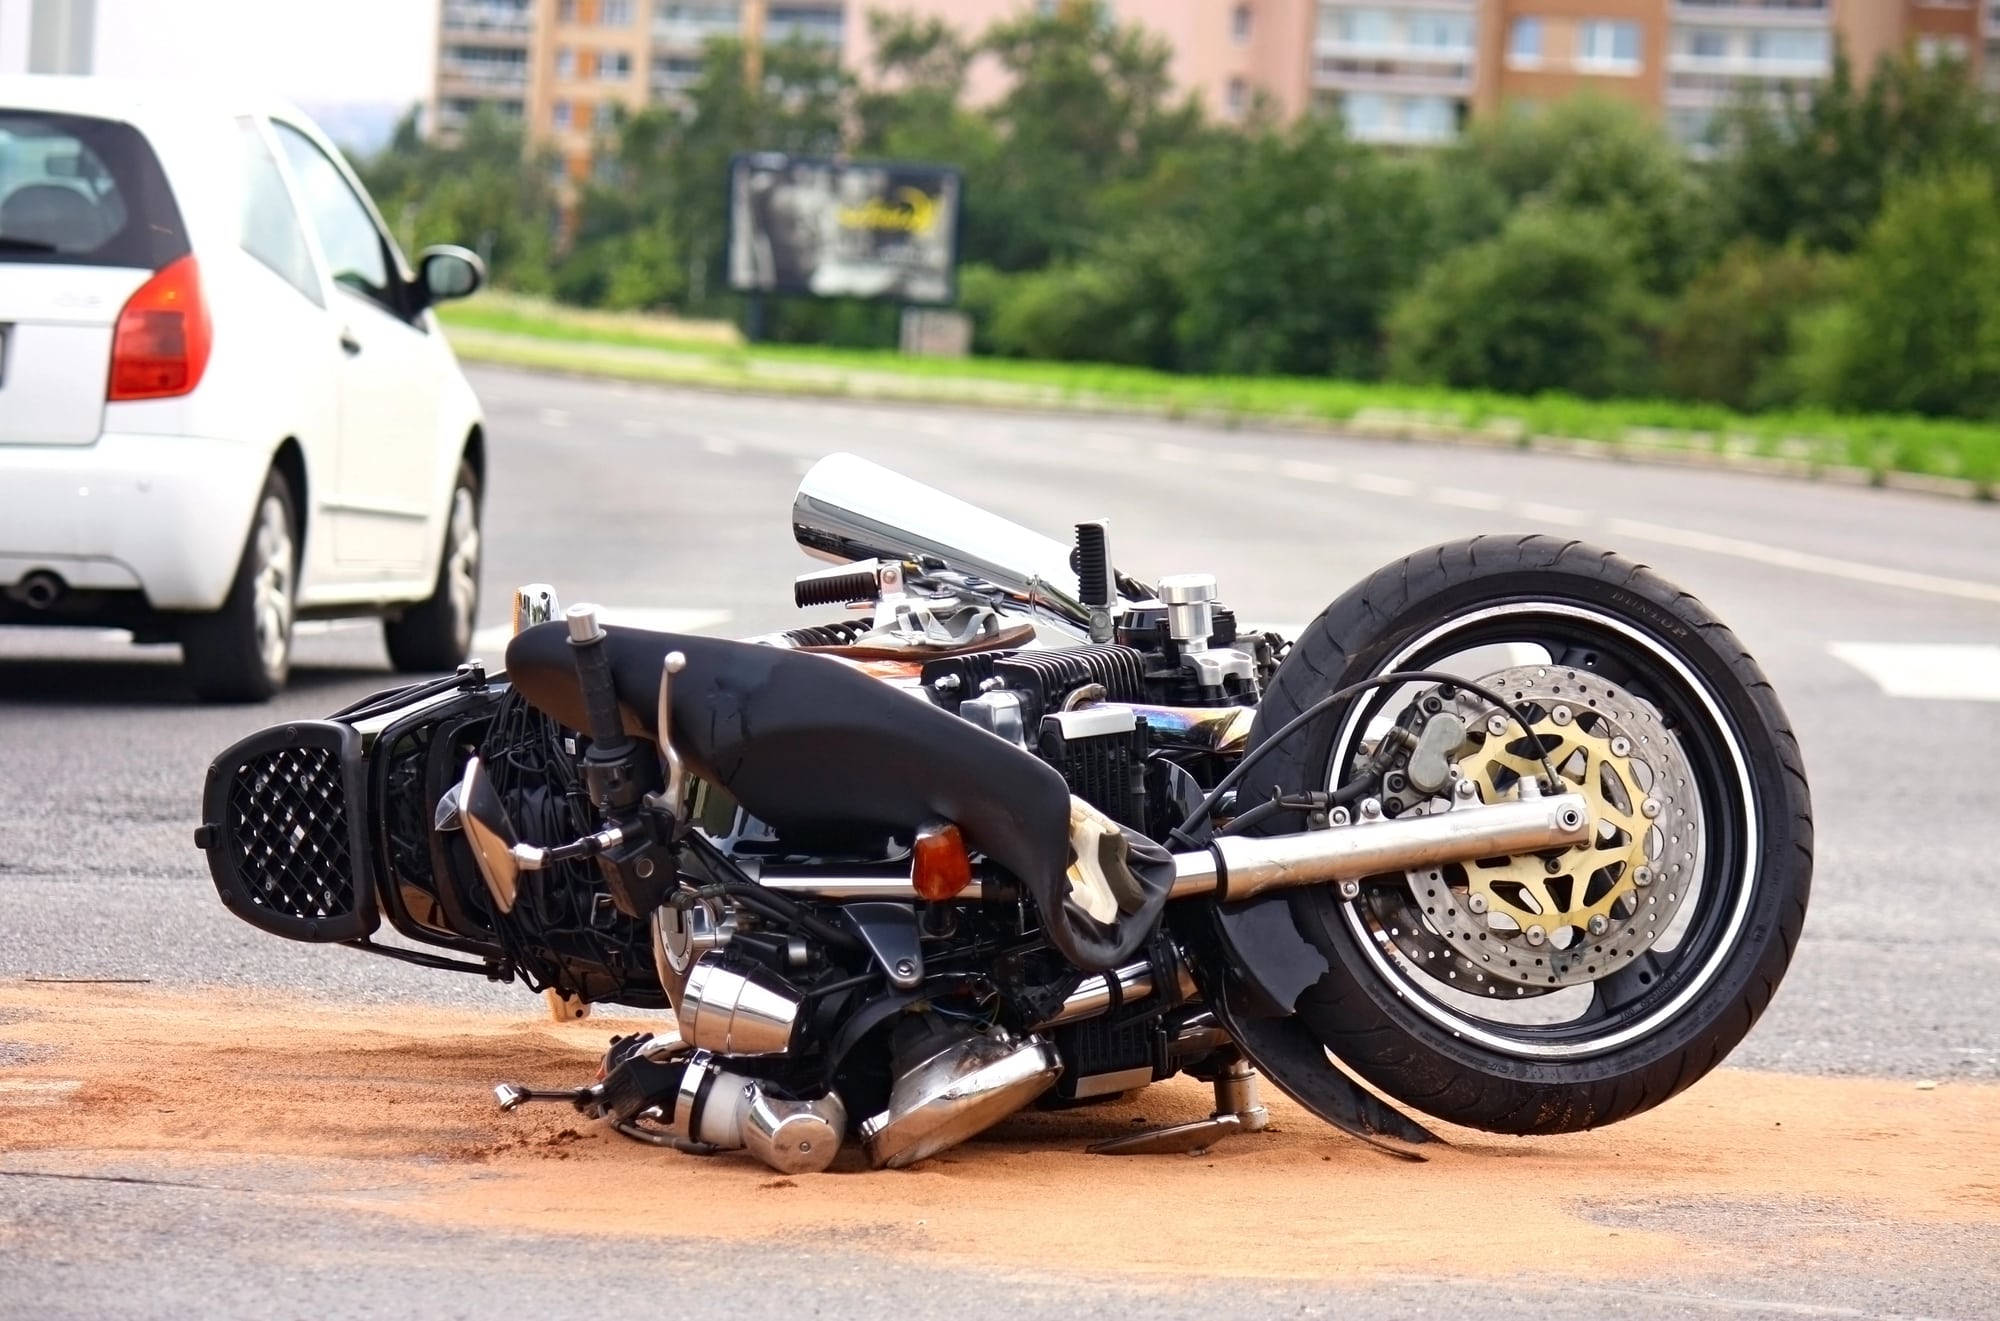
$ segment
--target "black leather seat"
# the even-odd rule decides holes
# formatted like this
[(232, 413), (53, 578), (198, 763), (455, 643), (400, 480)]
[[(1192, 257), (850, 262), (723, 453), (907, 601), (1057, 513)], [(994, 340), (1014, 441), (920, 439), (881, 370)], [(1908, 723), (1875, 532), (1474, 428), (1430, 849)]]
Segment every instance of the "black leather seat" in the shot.
[[(932, 818), (956, 822), (970, 845), (994, 859), (1041, 896), (1051, 894), (1068, 864), (1068, 789), (1052, 766), (969, 723), (836, 660), (768, 646), (616, 627), (608, 627), (605, 647), (627, 730), (657, 742), (656, 713), (663, 658), (678, 649), (688, 661), (673, 683), (673, 740), (692, 772), (727, 789), (750, 813), (784, 832), (838, 832), (862, 824), (906, 831)], [(507, 675), (523, 697), (567, 727), (580, 729), (586, 720), (563, 622), (529, 628), (507, 648)]]

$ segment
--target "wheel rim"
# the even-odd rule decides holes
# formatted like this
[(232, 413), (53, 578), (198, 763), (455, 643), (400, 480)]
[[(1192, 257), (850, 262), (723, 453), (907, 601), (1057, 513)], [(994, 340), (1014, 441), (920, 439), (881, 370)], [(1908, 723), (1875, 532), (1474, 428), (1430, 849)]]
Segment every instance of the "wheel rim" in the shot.
[(464, 647), (470, 646), (478, 606), (481, 541), (476, 498), (468, 488), (460, 486), (455, 491), (450, 515), (444, 585), (452, 614), (453, 636)]
[(253, 541), (255, 555), (252, 597), (254, 634), (260, 662), (266, 674), (274, 679), (283, 675), (287, 666), (294, 611), (294, 580), (296, 559), (289, 515), (283, 501), (273, 494), (263, 500)]
[[(1622, 619), (1566, 602), (1523, 600), (1486, 606), (1446, 620), (1385, 658), (1374, 673), (1405, 669), (1453, 669), (1446, 659), (1497, 644), (1528, 644), (1548, 654), (1548, 663), (1612, 673), (1629, 695), (1649, 704), (1674, 725), (1676, 743), (1700, 792), (1703, 823), (1696, 857), (1699, 874), (1684, 901), (1691, 914), (1669, 949), (1654, 949), (1619, 973), (1588, 984), (1588, 1003), (1572, 995), (1558, 1006), (1570, 1016), (1540, 1023), (1508, 1018), (1507, 1001), (1491, 1007), (1426, 974), (1399, 955), (1362, 902), (1338, 903), (1339, 918), (1379, 979), (1401, 1000), (1453, 1035), (1507, 1055), (1533, 1059), (1571, 1059), (1613, 1051), (1650, 1034), (1678, 1016), (1713, 980), (1737, 945), (1753, 895), (1759, 841), (1754, 792), (1740, 738), (1710, 689), (1672, 648)], [(1347, 766), (1372, 717), (1395, 710), (1401, 699), (1392, 690), (1350, 706), (1332, 745), (1330, 767)], [(1548, 996), (1538, 1012), (1553, 1013), (1556, 997)]]

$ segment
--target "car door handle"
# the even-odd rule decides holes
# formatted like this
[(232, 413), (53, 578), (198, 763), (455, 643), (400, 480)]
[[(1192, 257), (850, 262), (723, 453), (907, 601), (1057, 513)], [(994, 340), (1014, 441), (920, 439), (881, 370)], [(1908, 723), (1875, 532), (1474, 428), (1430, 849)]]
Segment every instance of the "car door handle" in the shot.
[(349, 330), (343, 329), (340, 334), (339, 343), (345, 354), (351, 357), (358, 355), (362, 349), (362, 344)]

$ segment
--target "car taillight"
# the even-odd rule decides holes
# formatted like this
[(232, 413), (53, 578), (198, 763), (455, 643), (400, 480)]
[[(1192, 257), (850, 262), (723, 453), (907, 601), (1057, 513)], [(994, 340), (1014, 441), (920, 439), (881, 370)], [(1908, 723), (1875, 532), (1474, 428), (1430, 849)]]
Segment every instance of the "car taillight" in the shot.
[(192, 392), (203, 376), (211, 351), (212, 323), (202, 292), (197, 262), (191, 253), (162, 268), (130, 297), (122, 309), (115, 330), (107, 399), (117, 401), (178, 396)]

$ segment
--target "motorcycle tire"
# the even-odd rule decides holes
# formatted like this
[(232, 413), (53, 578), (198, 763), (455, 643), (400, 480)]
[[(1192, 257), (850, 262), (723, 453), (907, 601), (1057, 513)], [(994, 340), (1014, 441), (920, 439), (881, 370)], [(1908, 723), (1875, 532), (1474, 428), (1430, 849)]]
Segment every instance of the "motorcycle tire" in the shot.
[[(1599, 691), (1616, 684), (1655, 711), (1681, 751), (1701, 810), (1683, 896), (1689, 914), (1673, 949), (1648, 948), (1614, 974), (1587, 983), (1589, 1002), (1569, 1020), (1541, 1022), (1435, 983), (1413, 961), (1396, 957), (1389, 927), (1372, 928), (1363, 899), (1343, 900), (1329, 886), (1296, 892), (1288, 900), (1299, 929), (1326, 957), (1330, 969), (1295, 1005), (1300, 1020), (1332, 1054), (1387, 1095), (1449, 1123), (1503, 1134), (1551, 1134), (1602, 1126), (1642, 1112), (1693, 1084), (1738, 1044), (1768, 1005), (1798, 943), (1811, 884), (1813, 830), (1809, 792), (1798, 745), (1768, 681), (1731, 631), (1695, 599), (1641, 565), (1580, 542), (1538, 536), (1483, 537), (1436, 546), (1386, 566), (1333, 602), (1288, 651), (1258, 711), (1251, 750), (1332, 690), (1395, 671), (1445, 668), (1440, 659), (1496, 644), (1530, 647), (1552, 667), (1577, 667)], [(1330, 708), (1264, 755), (1251, 782), (1292, 792), (1330, 789), (1393, 697), (1381, 689)], [(1540, 989), (1506, 986), (1505, 992), (1539, 999)]]

